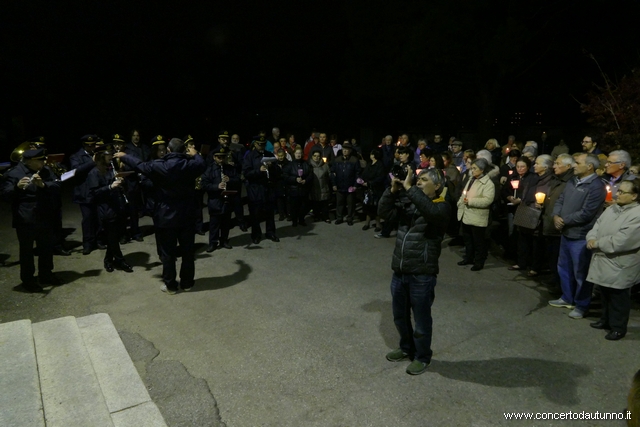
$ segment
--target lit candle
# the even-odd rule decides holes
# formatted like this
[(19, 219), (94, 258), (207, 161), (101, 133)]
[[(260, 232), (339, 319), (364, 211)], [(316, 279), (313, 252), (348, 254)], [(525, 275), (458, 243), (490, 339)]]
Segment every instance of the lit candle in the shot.
[(539, 192), (535, 194), (536, 202), (541, 205), (543, 204), (546, 197), (546, 194), (542, 192)]
[(513, 170), (509, 170), (508, 173), (508, 175), (512, 175), (513, 174)]
[(612, 195), (611, 187), (610, 186), (606, 186), (606, 188), (607, 192), (605, 201), (611, 201), (613, 200)]
[(510, 150), (510, 148), (508, 147), (506, 147), (505, 152), (508, 154)]
[(323, 162), (327, 163), (325, 162), (327, 162), (327, 157), (323, 157)]
[(512, 188), (515, 190), (517, 190), (519, 187), (519, 180), (512, 180), (511, 183)]
[(422, 169), (416, 169), (416, 174), (419, 175), (421, 173)]
[(462, 173), (462, 167), (460, 166), (456, 166), (456, 167), (460, 173), (461, 171)]

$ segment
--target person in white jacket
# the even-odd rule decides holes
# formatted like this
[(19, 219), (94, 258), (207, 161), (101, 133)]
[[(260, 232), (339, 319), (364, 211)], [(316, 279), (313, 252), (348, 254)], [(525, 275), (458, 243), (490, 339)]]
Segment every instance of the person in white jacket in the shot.
[(604, 211), (586, 237), (587, 243), (587, 248), (593, 251), (587, 280), (600, 286), (603, 308), (601, 319), (589, 325), (594, 328), (611, 330), (605, 337), (608, 340), (619, 340), (626, 335), (631, 305), (630, 294), (630, 288), (640, 281), (640, 240), (638, 236), (640, 232), (640, 205), (638, 201), (638, 195), (640, 191), (640, 178), (632, 181), (624, 181), (620, 184), (616, 196), (616, 203)]

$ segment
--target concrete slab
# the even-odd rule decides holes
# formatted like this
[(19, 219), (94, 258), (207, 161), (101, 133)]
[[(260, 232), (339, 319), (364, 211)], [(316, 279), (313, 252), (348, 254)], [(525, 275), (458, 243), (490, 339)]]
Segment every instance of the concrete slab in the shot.
[(115, 427), (166, 427), (167, 425), (156, 405), (152, 402), (147, 402), (140, 405), (117, 412), (112, 414), (113, 423)]
[(0, 324), (0, 377), (0, 426), (25, 427), (44, 427), (44, 417), (33, 338), (30, 320), (20, 320), (8, 323)]
[(33, 324), (33, 332), (39, 371), (46, 423), (47, 427), (113, 427), (112, 421), (90, 359), (74, 317), (65, 317)]
[(76, 319), (80, 331), (108, 408), (111, 413), (117, 412), (127, 408), (134, 407), (151, 400), (147, 391), (108, 314), (102, 313)]

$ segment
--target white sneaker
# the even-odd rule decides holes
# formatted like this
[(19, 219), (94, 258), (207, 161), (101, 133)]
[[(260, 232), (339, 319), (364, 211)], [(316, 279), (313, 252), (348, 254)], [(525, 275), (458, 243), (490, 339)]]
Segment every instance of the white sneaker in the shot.
[(570, 318), (575, 319), (581, 319), (585, 317), (587, 311), (578, 308), (574, 308), (568, 315)]
[(174, 295), (178, 293), (177, 292), (176, 290), (172, 290), (168, 288), (167, 288), (166, 284), (163, 284), (161, 287), (161, 291), (162, 291), (170, 295)]
[(558, 299), (549, 301), (548, 304), (553, 307), (565, 308), (574, 309), (575, 305), (568, 303), (561, 298)]

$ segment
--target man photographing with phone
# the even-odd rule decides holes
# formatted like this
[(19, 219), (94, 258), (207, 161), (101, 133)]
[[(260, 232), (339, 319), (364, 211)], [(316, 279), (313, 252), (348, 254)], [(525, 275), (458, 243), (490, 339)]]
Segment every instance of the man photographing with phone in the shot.
[[(423, 170), (418, 176), (416, 184), (413, 186), (414, 174), (412, 168), (407, 168), (407, 176), (403, 181), (393, 176), (390, 187), (385, 191), (380, 200), (378, 214), (386, 220), (395, 219), (398, 223), (396, 243), (392, 259), (393, 274), (391, 284), (392, 302), (394, 322), (400, 336), (400, 346), (386, 355), (387, 361), (398, 362), (410, 359), (412, 363), (407, 367), (406, 372), (411, 375), (419, 375), (426, 371), (430, 363), (432, 355), (431, 345), (432, 327), (431, 306), (435, 297), (434, 291), (439, 270), (438, 261), (441, 251), (441, 245), (450, 216), (451, 206), (443, 174), (436, 169)], [(413, 311), (414, 325), (410, 318)]]

